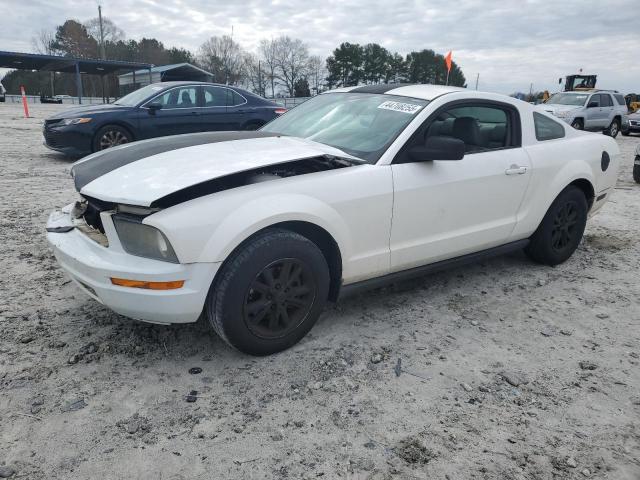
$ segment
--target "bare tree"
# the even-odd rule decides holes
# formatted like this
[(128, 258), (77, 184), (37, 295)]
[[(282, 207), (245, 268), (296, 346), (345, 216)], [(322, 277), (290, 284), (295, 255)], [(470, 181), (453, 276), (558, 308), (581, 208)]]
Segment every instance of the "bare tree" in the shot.
[(297, 81), (305, 77), (308, 64), (309, 55), (307, 46), (300, 39), (292, 39), (287, 36), (281, 36), (275, 40), (275, 53), (277, 69), (276, 76), (284, 83), (289, 95), (293, 97), (295, 94), (295, 86)]
[[(45, 55), (54, 55), (56, 52), (54, 47), (55, 37), (55, 32), (44, 29), (41, 29), (32, 39), (32, 44), (35, 52)], [(55, 95), (55, 89), (54, 85), (55, 81), (55, 73), (51, 71), (49, 72), (50, 90), (50, 94), (51, 96)]]
[(216, 36), (212, 37), (201, 45), (199, 49), (197, 58), (202, 67), (214, 74), (215, 80), (221, 83), (232, 84), (236, 84), (243, 81), (246, 55), (241, 46), (233, 40), (230, 36), (225, 35), (221, 37)]
[(327, 75), (325, 64), (325, 62), (320, 56), (310, 56), (307, 66), (307, 77), (312, 93), (316, 95), (320, 93), (324, 82), (324, 80)]
[(245, 86), (259, 95), (264, 96), (268, 85), (268, 79), (261, 59), (254, 54), (248, 52), (245, 56)]
[[(125, 32), (120, 28), (111, 20), (105, 17), (102, 18), (103, 25), (104, 41), (114, 43), (125, 39)], [(84, 25), (88, 32), (99, 44), (101, 39), (100, 32), (100, 22), (98, 17), (85, 21)]]
[(32, 45), (34, 49), (37, 53), (47, 55), (51, 55), (55, 54), (54, 44), (55, 40), (55, 32), (44, 29), (41, 29), (36, 35), (32, 37)]
[(276, 54), (276, 41), (272, 39), (268, 40), (264, 39), (260, 41), (259, 52), (262, 62), (264, 62), (264, 67), (265, 75), (271, 87), (271, 97), (275, 99), (276, 73), (278, 66)]

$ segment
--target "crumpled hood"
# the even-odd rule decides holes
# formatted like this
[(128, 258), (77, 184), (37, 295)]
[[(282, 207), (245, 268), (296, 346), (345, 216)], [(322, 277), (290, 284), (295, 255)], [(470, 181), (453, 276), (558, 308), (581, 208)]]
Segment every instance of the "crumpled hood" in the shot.
[(254, 132), (211, 132), (173, 136), (131, 143), (93, 154), (75, 163), (71, 171), (78, 191), (83, 195), (108, 202), (142, 206), (151, 206), (153, 202), (173, 193), (198, 184), (236, 173), (295, 160), (327, 155), (358, 160), (337, 149), (312, 141), (294, 137), (288, 137), (258, 131)]

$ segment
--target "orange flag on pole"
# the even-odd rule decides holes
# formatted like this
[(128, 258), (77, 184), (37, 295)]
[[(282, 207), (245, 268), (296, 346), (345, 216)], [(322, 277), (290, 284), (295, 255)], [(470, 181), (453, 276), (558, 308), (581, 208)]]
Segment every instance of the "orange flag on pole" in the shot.
[(452, 51), (449, 51), (445, 58), (445, 63), (447, 67), (449, 73), (452, 67)]

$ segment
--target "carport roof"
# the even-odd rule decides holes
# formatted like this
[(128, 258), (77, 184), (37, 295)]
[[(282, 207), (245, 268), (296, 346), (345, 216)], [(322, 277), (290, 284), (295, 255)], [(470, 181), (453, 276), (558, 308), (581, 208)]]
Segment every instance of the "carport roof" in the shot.
[(143, 69), (147, 71), (154, 65), (143, 63), (120, 61), (79, 58), (25, 53), (0, 51), (0, 67), (16, 69), (35, 70), (75, 73), (77, 64), (81, 73), (88, 74), (103, 75), (124, 70), (136, 70)]

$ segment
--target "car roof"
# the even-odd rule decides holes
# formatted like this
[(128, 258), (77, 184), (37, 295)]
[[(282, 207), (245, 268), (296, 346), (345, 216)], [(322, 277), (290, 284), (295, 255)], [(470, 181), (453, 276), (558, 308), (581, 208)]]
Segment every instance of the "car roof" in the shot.
[(431, 100), (444, 94), (462, 91), (468, 91), (467, 89), (458, 87), (440, 85), (422, 84), (381, 84), (377, 85), (370, 85), (349, 87), (345, 87), (328, 91), (323, 93), (332, 93), (347, 92), (358, 93), (385, 94), (403, 96), (427, 100)]
[(240, 88), (230, 85), (226, 85), (217, 83), (196, 81), (169, 81), (165, 82), (156, 82), (150, 85), (162, 86), (166, 88), (184, 85), (207, 85), (224, 87), (235, 88)]

